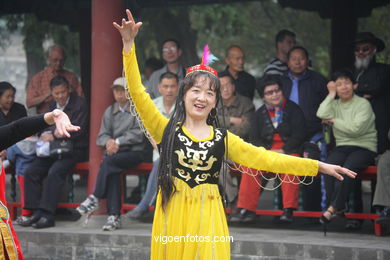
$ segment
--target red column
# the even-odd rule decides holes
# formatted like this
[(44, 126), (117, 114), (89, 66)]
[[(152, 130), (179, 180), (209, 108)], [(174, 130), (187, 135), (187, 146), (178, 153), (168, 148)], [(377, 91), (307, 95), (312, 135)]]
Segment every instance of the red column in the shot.
[(92, 55), (91, 78), (90, 135), (89, 160), (88, 195), (93, 192), (100, 163), (102, 156), (102, 150), (96, 144), (96, 138), (100, 128), (101, 118), (104, 111), (113, 101), (112, 91), (110, 87), (114, 79), (122, 75), (122, 56), (121, 52), (122, 46), (121, 38), (119, 34), (112, 24), (113, 21), (120, 22), (125, 15), (123, 0), (95, 0), (90, 3), (92, 3)]

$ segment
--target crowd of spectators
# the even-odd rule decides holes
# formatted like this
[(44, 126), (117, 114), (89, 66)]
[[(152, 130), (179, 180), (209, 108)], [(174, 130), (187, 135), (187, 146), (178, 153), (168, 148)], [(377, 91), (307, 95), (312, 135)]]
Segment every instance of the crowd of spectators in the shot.
[[(335, 72), (329, 82), (322, 74), (311, 69), (309, 52), (305, 47), (296, 45), (296, 34), (287, 30), (280, 30), (275, 37), (275, 57), (265, 66), (264, 74), (257, 82), (253, 76), (244, 70), (245, 58), (244, 51), (239, 45), (231, 45), (226, 50), (225, 69), (219, 73), (221, 85), (221, 97), (216, 116), (223, 127), (256, 146), (262, 146), (275, 152), (318, 159), (341, 165), (358, 173), (378, 161), (378, 181), (373, 203), (380, 215), (377, 222), (382, 224), (390, 221), (390, 169), (389, 165), (390, 137), (390, 108), (386, 101), (390, 100), (390, 66), (376, 61), (375, 54), (385, 48), (384, 42), (369, 32), (358, 33), (354, 42), (350, 43), (354, 50), (355, 62), (348, 68)], [(46, 154), (42, 152), (47, 144), (58, 140), (55, 128), (49, 128), (35, 136), (22, 141), (0, 154), (3, 159), (7, 158), (14, 167), (17, 174), (21, 192), (22, 214), (17, 220), (18, 225), (39, 228), (55, 226), (55, 210), (66, 178), (76, 163), (86, 154), (88, 135), (83, 129), (87, 129), (88, 111), (82, 88), (75, 74), (63, 68), (66, 57), (65, 50), (60, 46), (54, 45), (49, 48), (47, 55), (48, 67), (35, 75), (28, 84), (26, 106), (40, 113), (58, 108), (67, 113), (73, 125), (81, 125), (81, 132), (73, 133), (70, 139), (72, 152), (53, 156), (49, 146)], [(125, 95), (125, 78), (117, 78), (111, 86), (115, 102), (105, 110), (96, 142), (104, 151), (94, 191), (76, 210), (81, 215), (92, 214), (98, 207), (100, 199), (107, 199), (108, 219), (102, 230), (114, 230), (120, 227), (121, 196), (120, 172), (145, 160), (144, 151), (150, 140), (154, 148), (153, 169), (149, 177), (146, 191), (139, 206), (125, 215), (136, 220), (143, 216), (153, 202), (156, 194), (159, 156), (157, 147), (152, 140), (146, 139), (135, 118), (130, 112), (130, 104)], [(320, 223), (327, 224), (345, 211), (362, 212), (361, 180), (347, 177), (342, 181), (331, 178), (314, 178), (309, 185), (299, 185), (303, 180), (279, 172), (280, 183), (275, 183), (281, 190), (280, 208), (284, 211), (279, 221), (292, 223), (294, 210), (323, 211)], [(161, 113), (168, 117), (172, 114), (185, 69), (181, 64), (182, 49), (176, 39), (167, 39), (161, 46), (162, 61), (155, 58), (149, 59), (145, 66), (144, 85)], [(224, 187), (227, 205), (238, 210), (232, 212), (231, 222), (256, 222), (256, 210), (259, 206), (259, 198), (272, 173), (254, 176), (233, 174), (229, 167), (234, 163), (227, 160), (219, 184)], [(25, 107), (14, 100), (16, 89), (7, 82), (0, 82), (0, 126), (27, 115)], [(332, 130), (335, 145), (329, 145), (323, 133), (324, 128)], [(346, 227), (353, 229), (360, 228), (361, 221), (350, 220)], [(255, 90), (262, 101), (260, 106), (256, 111), (253, 100), (257, 98)], [(39, 145), (40, 153), (35, 155)]]

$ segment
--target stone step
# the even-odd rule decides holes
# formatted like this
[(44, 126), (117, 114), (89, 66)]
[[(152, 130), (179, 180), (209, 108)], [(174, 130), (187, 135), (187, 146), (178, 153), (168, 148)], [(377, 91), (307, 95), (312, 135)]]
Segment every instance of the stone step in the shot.
[[(106, 216), (93, 216), (87, 226), (83, 226), (83, 219), (76, 222), (64, 221), (57, 221), (56, 226), (52, 228), (38, 230), (31, 228), (24, 228), (15, 226), (26, 259), (54, 260), (81, 259), (100, 259), (104, 260), (113, 259), (134, 259), (138, 260), (149, 259), (150, 255), (151, 231), (151, 224), (135, 222), (122, 217), (122, 228), (112, 232), (101, 231), (101, 227), (105, 222)], [(230, 234), (235, 239), (231, 245), (232, 260), (291, 260), (300, 259), (315, 260), (326, 259), (333, 260), (343, 259), (363, 260), (370, 259), (385, 260), (390, 259), (390, 240), (389, 236), (377, 237), (373, 235), (350, 233), (339, 233), (333, 232), (324, 237), (322, 233), (317, 231), (311, 231), (280, 229), (272, 229), (240, 227), (230, 227)]]

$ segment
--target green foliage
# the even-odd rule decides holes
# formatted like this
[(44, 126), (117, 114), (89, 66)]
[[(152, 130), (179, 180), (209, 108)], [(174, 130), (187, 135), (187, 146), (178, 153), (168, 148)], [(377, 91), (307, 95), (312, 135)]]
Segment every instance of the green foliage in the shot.
[(358, 31), (368, 31), (373, 33), (385, 42), (386, 48), (381, 52), (377, 54), (377, 61), (385, 63), (390, 64), (390, 36), (389, 32), (390, 26), (390, 21), (389, 17), (390, 11), (390, 4), (377, 8), (373, 10), (370, 17), (364, 18), (359, 19)]
[(276, 33), (282, 29), (287, 29), (293, 31), (297, 34), (297, 38), (298, 44), (307, 48), (310, 54), (314, 69), (326, 75), (328, 74), (330, 63), (329, 53), (330, 37), (330, 25), (329, 21), (323, 20), (315, 13), (295, 10), (289, 8), (283, 9), (274, 1), (268, 0), (263, 0), (265, 1), (237, 3), (193, 6), (190, 12), (192, 25), (198, 32), (198, 40), (197, 44), (199, 51), (206, 42), (210, 45), (212, 51), (220, 58), (220, 62), (215, 66), (219, 69), (223, 69), (225, 65), (223, 61), (226, 48), (233, 44), (240, 45), (244, 50), (246, 54), (246, 66), (248, 70), (257, 76), (261, 76), (265, 65), (275, 56), (275, 47), (274, 38)]
[[(2, 17), (5, 21), (7, 30), (9, 32), (13, 32), (20, 29), (24, 36), (24, 40), (23, 42), (28, 60), (28, 73), (32, 74), (44, 68), (46, 64), (46, 56), (45, 52), (48, 46), (54, 43), (61, 45), (65, 48), (67, 55), (67, 60), (65, 66), (80, 76), (79, 47), (79, 38), (78, 33), (72, 32), (69, 30), (68, 26), (60, 25), (38, 20), (34, 14), (25, 14), (23, 15), (9, 15)], [(4, 44), (4, 40), (0, 40), (0, 44)]]

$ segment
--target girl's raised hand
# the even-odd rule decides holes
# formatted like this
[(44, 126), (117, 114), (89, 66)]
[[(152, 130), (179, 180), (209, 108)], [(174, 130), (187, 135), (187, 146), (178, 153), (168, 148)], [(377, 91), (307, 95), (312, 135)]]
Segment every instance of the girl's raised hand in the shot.
[(113, 22), (113, 26), (118, 30), (121, 35), (124, 47), (124, 51), (126, 52), (130, 51), (131, 47), (138, 32), (140, 27), (142, 26), (142, 22), (135, 23), (135, 22), (131, 13), (129, 9), (126, 9), (126, 12), (128, 20), (127, 21), (124, 17), (122, 20), (121, 25), (120, 25), (115, 22)]

